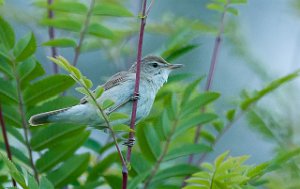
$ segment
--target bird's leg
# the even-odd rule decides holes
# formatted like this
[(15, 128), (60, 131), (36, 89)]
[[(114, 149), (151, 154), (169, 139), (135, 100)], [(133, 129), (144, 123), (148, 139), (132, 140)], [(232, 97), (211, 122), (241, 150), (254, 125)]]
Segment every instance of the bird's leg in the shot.
[(126, 140), (126, 141), (122, 144), (128, 147), (133, 147), (135, 143), (135, 138), (130, 138)]

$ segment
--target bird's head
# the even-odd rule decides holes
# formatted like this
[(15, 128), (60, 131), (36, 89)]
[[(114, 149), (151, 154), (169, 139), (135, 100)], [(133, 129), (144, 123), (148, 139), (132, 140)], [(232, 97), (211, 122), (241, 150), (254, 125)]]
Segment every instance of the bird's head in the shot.
[[(180, 68), (184, 65), (180, 64), (171, 64), (159, 56), (149, 55), (142, 59), (141, 66), (141, 74), (149, 75), (151, 77), (162, 77), (166, 79), (171, 71), (175, 69)], [(136, 63), (134, 63), (130, 69), (130, 71), (136, 72)]]

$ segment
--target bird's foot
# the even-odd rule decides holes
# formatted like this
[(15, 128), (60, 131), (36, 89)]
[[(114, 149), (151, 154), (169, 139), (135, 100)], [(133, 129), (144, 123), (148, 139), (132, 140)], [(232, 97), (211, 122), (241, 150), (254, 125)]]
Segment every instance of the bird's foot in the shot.
[(135, 143), (135, 138), (128, 138), (130, 139), (126, 139), (128, 140), (124, 142), (123, 145), (127, 146), (128, 147), (133, 147)]
[(132, 101), (135, 101), (140, 99), (140, 97), (139, 93), (134, 93), (132, 97), (131, 98)]

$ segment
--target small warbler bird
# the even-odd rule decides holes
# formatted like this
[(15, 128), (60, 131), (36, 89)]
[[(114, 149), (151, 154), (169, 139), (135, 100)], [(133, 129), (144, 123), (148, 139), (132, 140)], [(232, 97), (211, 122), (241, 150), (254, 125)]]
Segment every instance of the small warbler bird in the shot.
[[(162, 58), (157, 56), (150, 55), (143, 58), (141, 62), (140, 82), (139, 91), (139, 96), (134, 96), (134, 91), (137, 65), (135, 62), (128, 71), (122, 71), (115, 74), (103, 85), (104, 91), (102, 95), (97, 99), (97, 103), (102, 104), (107, 99), (114, 101), (114, 105), (106, 109), (105, 112), (108, 115), (113, 112), (124, 113), (128, 115), (131, 115), (133, 101), (138, 99), (136, 122), (137, 122), (148, 115), (150, 111), (157, 93), (160, 88), (166, 82), (171, 71), (184, 66), (180, 64), (170, 64)], [(34, 115), (30, 118), (29, 123), (34, 126), (50, 123), (69, 123), (82, 124), (92, 126), (101, 126), (106, 127), (104, 120), (98, 115), (96, 107), (88, 102), (86, 98), (82, 98), (80, 104), (74, 106)], [(130, 116), (128, 119), (124, 119), (111, 122), (111, 125), (120, 124), (120, 123), (129, 124), (130, 120)]]

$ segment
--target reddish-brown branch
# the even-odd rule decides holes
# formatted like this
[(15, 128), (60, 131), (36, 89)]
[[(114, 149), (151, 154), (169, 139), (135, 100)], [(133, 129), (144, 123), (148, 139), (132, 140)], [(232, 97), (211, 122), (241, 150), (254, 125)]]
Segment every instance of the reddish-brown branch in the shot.
[[(11, 160), (12, 162), (12, 156), (10, 148), (9, 141), (7, 136), (6, 125), (5, 127), (4, 116), (3, 118), (1, 103), (0, 106), (0, 121), (2, 133), (5, 145), (7, 155), (10, 161)], [(16, 184), (16, 182), (12, 177), (12, 183), (14, 187), (18, 186)]]
[[(229, 0), (228, 0), (226, 4), (225, 3), (224, 11), (222, 14), (219, 29), (217, 36), (215, 40), (213, 52), (211, 59), (209, 73), (207, 79), (207, 81), (205, 87), (205, 91), (210, 91), (212, 84), (213, 79), (215, 70), (216, 68), (217, 61), (219, 54), (222, 39), (222, 35), (224, 31), (224, 23), (226, 11), (229, 3)], [(199, 125), (196, 130), (195, 136), (194, 139), (194, 143), (198, 143), (198, 142), (200, 138), (201, 129), (202, 125)], [(189, 158), (189, 163), (192, 163), (194, 155), (190, 155)], [(201, 112), (205, 112), (205, 108), (203, 108), (202, 107)]]
[[(138, 44), (137, 55), (136, 63), (137, 61), (136, 76), (134, 92), (134, 95), (139, 95), (140, 74), (140, 69), (142, 54), (143, 41), (144, 31), (146, 23), (146, 12), (147, 0), (143, 0), (143, 4), (142, 11), (140, 29)], [(133, 131), (135, 127), (136, 115), (137, 109), (137, 105), (138, 101), (136, 100), (134, 101), (133, 102), (132, 111), (130, 127)], [(127, 187), (128, 174), (127, 169), (123, 169), (123, 183), (122, 188), (124, 189), (128, 188)], [(127, 162), (130, 162), (131, 156), (132, 147), (129, 146), (128, 148), (127, 155)], [(131, 132), (129, 134), (129, 140), (135, 139), (134, 138), (134, 134), (135, 133)]]
[[(54, 27), (50, 26), (49, 25), (48, 30), (49, 39), (52, 40), (55, 38), (55, 32)], [(56, 57), (57, 55), (57, 51), (56, 47), (53, 47), (52, 45), (51, 50), (51, 55), (52, 57)], [(48, 6), (48, 19), (53, 19), (54, 15), (53, 9), (52, 11)], [(58, 68), (57, 64), (53, 63), (53, 70), (55, 74), (58, 73)], [(53, 0), (48, 0), (47, 2), (49, 7), (53, 2)]]

